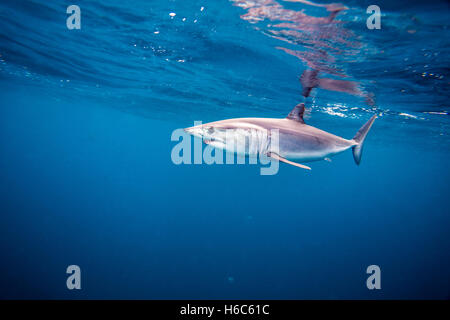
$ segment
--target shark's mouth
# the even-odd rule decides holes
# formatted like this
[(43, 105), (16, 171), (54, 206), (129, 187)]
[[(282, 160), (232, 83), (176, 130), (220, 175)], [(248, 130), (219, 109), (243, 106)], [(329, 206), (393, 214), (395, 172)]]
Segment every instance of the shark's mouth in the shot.
[(216, 142), (220, 142), (224, 143), (223, 139), (216, 137), (207, 137), (209, 138), (204, 137), (203, 140), (206, 143)]
[(210, 145), (214, 147), (221, 148), (225, 148), (226, 144), (224, 143), (226, 142), (222, 140), (224, 139), (216, 138), (208, 137), (210, 138), (203, 138), (203, 142), (208, 145)]

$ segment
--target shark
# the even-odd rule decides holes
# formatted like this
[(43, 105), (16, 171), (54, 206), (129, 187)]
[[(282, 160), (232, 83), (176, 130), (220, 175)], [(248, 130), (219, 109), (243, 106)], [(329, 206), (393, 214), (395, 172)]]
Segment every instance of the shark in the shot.
[(330, 161), (330, 157), (341, 153), (351, 148), (356, 165), (360, 164), (365, 139), (377, 116), (373, 115), (357, 132), (352, 139), (346, 139), (306, 124), (304, 120), (305, 104), (301, 103), (293, 108), (286, 118), (243, 118), (229, 119), (202, 124), (184, 129), (189, 134), (196, 137), (202, 138), (204, 143), (216, 148), (248, 156), (262, 154), (273, 159), (304, 169), (311, 170), (311, 168), (301, 163), (323, 160)]

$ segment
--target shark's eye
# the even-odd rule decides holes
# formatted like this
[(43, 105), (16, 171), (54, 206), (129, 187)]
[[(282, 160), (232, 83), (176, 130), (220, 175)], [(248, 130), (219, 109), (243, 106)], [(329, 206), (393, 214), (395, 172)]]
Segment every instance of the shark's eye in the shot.
[(213, 127), (209, 127), (207, 131), (209, 134), (215, 133), (214, 132), (214, 128)]

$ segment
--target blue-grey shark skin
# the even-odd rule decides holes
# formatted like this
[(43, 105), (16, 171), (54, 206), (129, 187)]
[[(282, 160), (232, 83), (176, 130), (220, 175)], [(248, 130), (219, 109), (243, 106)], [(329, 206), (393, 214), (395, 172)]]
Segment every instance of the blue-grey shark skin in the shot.
[[(208, 123), (185, 129), (190, 134), (203, 138), (204, 142), (219, 148), (227, 149), (227, 147), (223, 142), (223, 132), (230, 130), (237, 133), (238, 139), (243, 139), (247, 138), (249, 149), (271, 156), (274, 153), (280, 157), (277, 159), (282, 161), (286, 159), (304, 162), (308, 162), (326, 159), (353, 147), (355, 160), (358, 165), (361, 157), (362, 144), (367, 133), (376, 117), (375, 115), (363, 126), (354, 138), (349, 140), (311, 126), (304, 123), (303, 119), (304, 105), (299, 103), (293, 110), (288, 117), (283, 119), (267, 118), (244, 118), (230, 119)], [(272, 130), (278, 130), (278, 150), (274, 150), (270, 138)], [(355, 155), (355, 149), (359, 146), (357, 150), (358, 154)], [(251, 141), (257, 138), (258, 136), (258, 141)], [(252, 144), (257, 146), (252, 148)], [(292, 164), (296, 165), (288, 161), (284, 161)]]

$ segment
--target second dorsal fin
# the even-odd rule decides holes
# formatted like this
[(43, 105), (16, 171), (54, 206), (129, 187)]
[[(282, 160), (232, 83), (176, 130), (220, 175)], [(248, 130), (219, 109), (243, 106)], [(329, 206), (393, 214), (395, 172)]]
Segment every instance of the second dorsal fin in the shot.
[(304, 103), (299, 103), (301, 104), (296, 105), (288, 115), (287, 118), (288, 119), (296, 121), (300, 123), (305, 123), (303, 119), (303, 117), (305, 109)]

